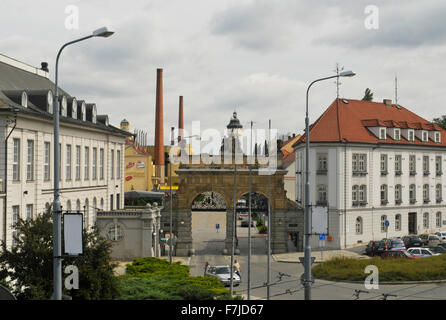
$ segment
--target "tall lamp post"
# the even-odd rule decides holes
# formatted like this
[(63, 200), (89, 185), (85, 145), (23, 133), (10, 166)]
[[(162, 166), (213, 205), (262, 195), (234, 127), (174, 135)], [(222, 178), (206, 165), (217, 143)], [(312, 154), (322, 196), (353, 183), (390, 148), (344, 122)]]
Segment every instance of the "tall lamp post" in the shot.
[(54, 123), (54, 190), (53, 213), (53, 298), (55, 300), (62, 300), (62, 261), (61, 254), (62, 256), (61, 247), (61, 214), (62, 216), (60, 201), (59, 178), (59, 166), (60, 162), (59, 155), (59, 112), (58, 89), (58, 65), (60, 56), (64, 48), (72, 44), (94, 37), (108, 37), (115, 33), (104, 27), (94, 31), (92, 34), (84, 37), (64, 44), (60, 49), (57, 55), (56, 61), (55, 74), (54, 101), (53, 100)]
[(304, 279), (303, 281), (305, 289), (305, 300), (311, 300), (311, 253), (310, 238), (311, 234), (310, 215), (310, 199), (309, 176), (309, 142), (310, 138), (309, 129), (308, 104), (308, 97), (310, 88), (313, 84), (317, 82), (334, 78), (343, 77), (351, 77), (356, 74), (351, 71), (345, 71), (336, 75), (315, 80), (308, 86), (306, 94), (306, 107), (305, 130), (305, 163), (306, 167), (305, 174), (305, 222), (304, 228), (305, 238), (304, 265)]

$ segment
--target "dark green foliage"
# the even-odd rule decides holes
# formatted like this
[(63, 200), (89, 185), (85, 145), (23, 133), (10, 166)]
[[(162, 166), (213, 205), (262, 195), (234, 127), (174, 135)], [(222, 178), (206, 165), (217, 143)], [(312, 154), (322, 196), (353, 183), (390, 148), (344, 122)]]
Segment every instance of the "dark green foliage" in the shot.
[(394, 258), (389, 258), (385, 259), (378, 257), (370, 259), (339, 258), (335, 258), (318, 265), (312, 268), (312, 272), (316, 278), (339, 280), (364, 281), (368, 274), (364, 272), (366, 265), (374, 265), (378, 267), (380, 281), (417, 281), (440, 280), (446, 279), (446, 255), (441, 255), (432, 257), (420, 259)]
[(434, 118), (433, 121), (435, 123), (441, 127), (442, 129), (446, 130), (446, 115), (442, 115), (444, 116), (441, 116), (441, 118)]
[(364, 101), (373, 101), (373, 94), (369, 88), (368, 87), (365, 91), (364, 97), (361, 99)]
[[(53, 235), (52, 214), (50, 210), (45, 213), (37, 216), (34, 220), (24, 220), (20, 219), (16, 225), (16, 229), (19, 235), (16, 239), (16, 245), (8, 251), (4, 243), (1, 244), (2, 248), (0, 255), (0, 282), (6, 283), (18, 299), (31, 300), (49, 299), (53, 291)], [(71, 296), (75, 299), (113, 299), (119, 295), (119, 287), (118, 280), (114, 277), (110, 254), (111, 244), (99, 235), (96, 229), (89, 232), (84, 232), (84, 257), (63, 259), (62, 270), (68, 265), (77, 265), (79, 272), (79, 290), (64, 290), (62, 294)], [(11, 278), (6, 281), (7, 277)]]
[(126, 276), (120, 277), (121, 291), (121, 295), (120, 299), (127, 300), (144, 300), (148, 299), (159, 300), (201, 300), (230, 299), (229, 291), (222, 285), (218, 279), (211, 277), (193, 277), (189, 276), (189, 267), (176, 262), (170, 265), (168, 261), (156, 258), (146, 257), (147, 258), (134, 259), (132, 264), (127, 266)]

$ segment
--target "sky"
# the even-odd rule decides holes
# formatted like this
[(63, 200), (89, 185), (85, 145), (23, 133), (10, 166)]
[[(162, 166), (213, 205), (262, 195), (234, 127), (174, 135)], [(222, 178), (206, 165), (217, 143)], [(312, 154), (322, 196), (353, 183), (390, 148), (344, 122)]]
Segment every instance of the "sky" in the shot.
[[(102, 0), (39, 0), (1, 0), (0, 53), (36, 67), (43, 61), (49, 62), (50, 78), (54, 80), (55, 61), (57, 52), (63, 43), (82, 37), (103, 26), (111, 27), (116, 33), (108, 38), (93, 38), (66, 48), (61, 57), (59, 68), (59, 82), (61, 87), (79, 100), (97, 104), (98, 114), (108, 114), (112, 125), (118, 126), (125, 117), (130, 123), (131, 129), (147, 130), (149, 143), (153, 143), (155, 125), (156, 69), (163, 68), (164, 104), (164, 142), (169, 145), (170, 126), (178, 126), (178, 103), (180, 94), (184, 97), (184, 126), (190, 135), (192, 121), (200, 121), (200, 129), (212, 128), (223, 131), (235, 110), (244, 128), (253, 120), (255, 128), (267, 128), (269, 119), (280, 134), (301, 133), (304, 127), (306, 90), (311, 81), (324, 77), (335, 75), (336, 64), (357, 74), (351, 78), (341, 78), (340, 98), (361, 99), (366, 88), (370, 88), (377, 103), (387, 98), (395, 101), (395, 77), (398, 77), (398, 103), (430, 121), (446, 113), (443, 100), (446, 83), (446, 29), (444, 25), (446, 2), (441, 0), (367, 0), (317, 0), (134, 0), (130, 1)], [(336, 82), (332, 79), (312, 85), (309, 96), (309, 122), (315, 121), (336, 97)]]

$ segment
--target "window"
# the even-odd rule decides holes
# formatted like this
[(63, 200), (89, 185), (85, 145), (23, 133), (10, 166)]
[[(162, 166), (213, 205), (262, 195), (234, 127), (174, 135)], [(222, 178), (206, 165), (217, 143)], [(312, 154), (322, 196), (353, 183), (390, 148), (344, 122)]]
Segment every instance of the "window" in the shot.
[(381, 175), (386, 175), (388, 173), (387, 170), (387, 155), (385, 154), (381, 154), (380, 167)]
[(327, 155), (325, 154), (318, 154), (318, 166), (317, 173), (320, 174), (326, 174), (327, 170)]
[(319, 204), (323, 204), (323, 205), (327, 203), (327, 186), (325, 185), (318, 185), (318, 199), (317, 203)]
[(118, 241), (122, 240), (123, 236), (123, 234), (121, 226), (117, 224), (114, 224), (114, 225), (110, 227), (107, 233), (107, 236), (109, 240), (114, 241)]
[(71, 180), (71, 145), (69, 144), (67, 144), (66, 149), (66, 180)]
[(383, 184), (384, 185), (381, 185), (380, 191), (381, 205), (386, 205), (388, 203), (387, 190), (388, 190), (387, 185)]
[(400, 231), (401, 229), (401, 215), (399, 214), (398, 213), (395, 217), (395, 229), (396, 231)]
[(395, 155), (395, 165), (394, 167), (395, 171), (395, 175), (401, 175), (402, 169), (402, 156), (400, 155)]
[(84, 207), (83, 224), (85, 229), (87, 229), (89, 225), (89, 201), (87, 198), (85, 201)]
[(92, 161), (92, 179), (95, 180), (97, 179), (97, 148), (93, 148), (93, 152), (92, 157), (93, 157)]
[(358, 199), (359, 187), (358, 185), (354, 185), (353, 187), (352, 185), (352, 199), (353, 205), (358, 204)]
[(80, 146), (76, 146), (76, 165), (75, 170), (76, 180), (80, 180), (81, 176), (80, 170), (81, 166), (81, 148)]
[(413, 142), (414, 140), (415, 135), (414, 134), (414, 130), (408, 130), (408, 141), (409, 141)]
[(359, 235), (363, 233), (362, 228), (362, 219), (361, 217), (357, 217), (356, 219), (355, 230), (357, 235)]
[(422, 131), (422, 141), (424, 142), (428, 142), (428, 132), (426, 131)]
[(27, 180), (34, 180), (34, 140), (27, 140)]
[(111, 176), (111, 177), (109, 178), (114, 179), (114, 160), (115, 162), (114, 155), (114, 150), (111, 150)]
[(28, 204), (27, 206), (26, 204), (27, 220), (32, 220), (33, 218), (33, 204)]
[(436, 227), (439, 228), (441, 227), (442, 220), (442, 216), (441, 212), (437, 212), (436, 215)]
[(424, 184), (423, 187), (423, 202), (426, 203), (430, 202), (429, 191), (429, 184)]
[(359, 199), (360, 203), (365, 204), (366, 200), (367, 202), (366, 185), (361, 185), (359, 188)]
[(401, 138), (401, 133), (400, 129), (394, 129), (394, 140), (398, 140), (398, 142)]
[(85, 159), (84, 166), (84, 180), (88, 180), (89, 178), (89, 147), (85, 147), (84, 152), (84, 161)]
[(387, 221), (387, 217), (386, 215), (382, 215), (380, 221), (381, 228), (381, 232), (386, 232), (387, 226), (386, 228), (385, 222)]
[(116, 197), (116, 209), (119, 210), (120, 208), (120, 194), (117, 194)]
[(380, 128), (380, 138), (381, 140), (385, 140), (386, 138), (386, 128)]
[(100, 152), (99, 169), (100, 179), (103, 180), (104, 178), (104, 148), (103, 150), (101, 147)]
[(436, 201), (437, 203), (441, 203), (442, 201), (442, 186), (441, 184), (437, 184), (436, 187)]
[(415, 175), (416, 173), (416, 156), (414, 155), (410, 155), (409, 158), (409, 167), (410, 175)]
[(364, 173), (366, 173), (367, 163), (367, 158), (366, 154), (353, 154), (352, 157), (352, 168), (353, 174)]
[(424, 175), (428, 175), (429, 173), (429, 156), (423, 156), (423, 173)]
[(121, 157), (120, 150), (117, 150), (117, 169), (116, 178), (119, 179), (121, 178)]
[(436, 175), (438, 176), (442, 175), (442, 156), (436, 156), (435, 160), (436, 164), (435, 163), (436, 167)]
[(45, 142), (44, 145), (44, 180), (48, 181), (49, 179), (50, 181), (50, 142)]
[(13, 236), (12, 242), (12, 246), (15, 246), (17, 242), (16, 241), (17, 233), (16, 224), (17, 224), (20, 217), (20, 211), (19, 206), (12, 206), (12, 211), (13, 213), (12, 218)]
[(429, 227), (429, 213), (427, 212), (426, 211), (423, 215), (423, 225), (424, 229), (428, 229)]
[(13, 139), (13, 181), (19, 181), (20, 179), (20, 139)]
[(435, 132), (435, 141), (436, 143), (440, 143), (441, 138), (440, 133), (441, 132)]
[(113, 195), (110, 195), (110, 210), (113, 210)]
[(402, 202), (401, 194), (402, 190), (402, 186), (400, 184), (396, 184), (398, 185), (395, 185), (395, 203), (397, 204), (401, 204)]
[(416, 188), (415, 184), (411, 184), (409, 187), (409, 195), (410, 203), (412, 204), (416, 202)]
[(67, 205), (66, 209), (67, 211), (71, 211), (71, 201), (69, 200), (67, 200)]
[(79, 212), (81, 211), (81, 206), (80, 201), (81, 200), (77, 199), (76, 204), (76, 211)]

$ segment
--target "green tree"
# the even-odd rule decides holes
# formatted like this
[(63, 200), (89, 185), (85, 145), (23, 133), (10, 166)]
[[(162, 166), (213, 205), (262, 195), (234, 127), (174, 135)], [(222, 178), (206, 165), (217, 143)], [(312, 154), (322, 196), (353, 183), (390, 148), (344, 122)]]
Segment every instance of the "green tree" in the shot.
[(362, 99), (364, 101), (373, 101), (373, 94), (369, 88), (366, 88), (364, 96)]
[[(53, 291), (53, 234), (52, 213), (51, 209), (32, 220), (25, 220), (19, 219), (15, 227), (17, 234), (14, 238), (16, 243), (11, 249), (7, 249), (6, 244), (1, 242), (0, 265), (0, 283), (4, 283), (19, 300), (36, 300), (49, 299)], [(63, 295), (68, 295), (75, 299), (113, 299), (119, 296), (119, 283), (113, 272), (114, 265), (112, 264), (110, 255), (111, 245), (106, 239), (100, 236), (97, 229), (93, 227), (93, 230), (88, 232), (84, 231), (84, 255), (79, 257), (70, 257), (63, 260), (62, 271), (68, 265), (74, 265), (78, 267), (79, 273), (79, 289), (63, 290)]]
[(446, 130), (446, 115), (442, 115), (444, 116), (441, 116), (441, 118), (435, 118), (434, 117), (433, 122), (441, 127), (441, 128)]

